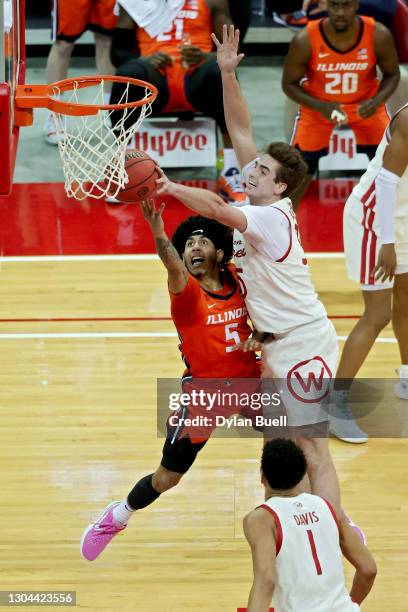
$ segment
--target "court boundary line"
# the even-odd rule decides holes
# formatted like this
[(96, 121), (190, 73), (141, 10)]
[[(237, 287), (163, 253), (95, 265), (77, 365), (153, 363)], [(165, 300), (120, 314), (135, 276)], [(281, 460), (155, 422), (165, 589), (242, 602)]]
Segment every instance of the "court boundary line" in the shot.
[[(177, 332), (60, 332), (46, 332), (40, 333), (0, 333), (0, 340), (15, 339), (58, 339), (113, 338), (157, 338), (178, 337)], [(394, 344), (398, 342), (395, 338), (377, 338), (375, 342), (386, 344)], [(348, 336), (337, 336), (337, 340), (347, 340)]]
[[(158, 254), (130, 254), (126, 255), (120, 254), (107, 254), (105, 255), (54, 255), (32, 256), (0, 256), (0, 263), (23, 263), (34, 262), (38, 263), (45, 262), (86, 261), (138, 261), (159, 260)], [(344, 253), (338, 252), (314, 252), (305, 254), (308, 259), (344, 259)]]
[[(26, 318), (0, 318), (0, 324), (11, 323), (52, 323), (65, 322), (69, 323), (76, 322), (129, 322), (172, 321), (172, 318), (168, 316), (152, 316), (148, 317), (48, 317)], [(362, 315), (329, 315), (327, 318), (335, 320), (353, 320), (360, 319)]]

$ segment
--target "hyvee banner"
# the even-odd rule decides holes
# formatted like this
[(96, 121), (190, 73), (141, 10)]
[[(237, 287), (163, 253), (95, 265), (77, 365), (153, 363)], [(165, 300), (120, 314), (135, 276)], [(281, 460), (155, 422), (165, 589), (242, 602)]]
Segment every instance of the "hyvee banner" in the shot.
[(211, 119), (198, 119), (190, 121), (167, 121), (151, 119), (145, 121), (136, 133), (134, 138), (135, 148), (146, 152), (161, 165), (168, 167), (214, 167), (216, 163), (216, 135), (215, 122)]

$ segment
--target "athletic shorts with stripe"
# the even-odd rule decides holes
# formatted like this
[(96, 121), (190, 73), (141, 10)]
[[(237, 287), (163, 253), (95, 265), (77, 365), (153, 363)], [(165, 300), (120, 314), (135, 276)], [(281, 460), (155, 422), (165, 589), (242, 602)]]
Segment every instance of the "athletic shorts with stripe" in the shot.
[[(393, 281), (379, 282), (374, 279), (374, 270), (382, 244), (375, 205), (375, 185), (374, 181), (370, 188), (361, 200), (351, 194), (347, 201), (344, 209), (343, 224), (344, 251), (345, 253), (347, 274), (349, 278), (360, 283), (362, 290), (375, 290), (393, 288)], [(396, 274), (403, 274), (408, 273), (408, 216), (401, 216), (397, 214), (395, 220), (395, 233), (396, 239), (395, 246), (397, 258), (397, 265)]]
[(86, 29), (105, 34), (111, 34), (116, 26), (117, 17), (114, 13), (114, 9), (116, 0), (54, 0), (53, 7), (53, 39), (62, 40), (69, 42), (74, 42)]

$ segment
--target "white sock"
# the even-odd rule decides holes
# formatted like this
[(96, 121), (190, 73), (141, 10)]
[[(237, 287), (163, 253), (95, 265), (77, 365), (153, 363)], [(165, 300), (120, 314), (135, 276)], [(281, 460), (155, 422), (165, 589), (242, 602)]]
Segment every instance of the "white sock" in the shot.
[(134, 511), (127, 503), (127, 500), (119, 502), (121, 503), (113, 509), (113, 517), (116, 521), (122, 523), (120, 524), (126, 525), (128, 521), (132, 515)]
[(402, 364), (399, 369), (399, 374), (400, 378), (404, 379), (408, 378), (408, 364)]
[(235, 152), (233, 148), (224, 148), (224, 164), (222, 174), (225, 174), (228, 170), (232, 168), (237, 168), (239, 171), (239, 166), (237, 158)]

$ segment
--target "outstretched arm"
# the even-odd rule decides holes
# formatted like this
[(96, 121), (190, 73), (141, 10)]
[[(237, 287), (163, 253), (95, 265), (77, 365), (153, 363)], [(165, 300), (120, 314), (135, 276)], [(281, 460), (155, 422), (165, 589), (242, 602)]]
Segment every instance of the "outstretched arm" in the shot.
[(244, 519), (244, 532), (251, 549), (253, 562), (253, 583), (249, 597), (247, 611), (250, 612), (268, 612), (269, 610), (274, 589), (275, 577), (275, 557), (276, 543), (270, 517), (265, 510), (259, 508), (248, 514)]
[(181, 293), (186, 286), (188, 281), (188, 272), (177, 251), (172, 244), (165, 233), (162, 215), (165, 205), (161, 204), (160, 208), (156, 210), (154, 200), (146, 200), (141, 203), (142, 214), (149, 225), (155, 241), (157, 252), (168, 272), (168, 280), (169, 290), (173, 293)]
[(241, 232), (245, 231), (247, 227), (247, 220), (245, 215), (238, 209), (225, 203), (221, 197), (210, 191), (203, 189), (187, 186), (172, 182), (166, 177), (161, 168), (157, 167), (161, 177), (155, 181), (158, 183), (157, 193), (160, 195), (166, 193), (175, 197), (192, 210), (201, 215), (209, 218), (213, 218), (223, 224), (236, 229)]
[(236, 69), (243, 58), (244, 54), (238, 54), (239, 36), (239, 31), (232, 26), (223, 25), (222, 44), (213, 33), (212, 38), (217, 48), (217, 62), (221, 72), (223, 88), (223, 98), (225, 118), (230, 137), (241, 168), (256, 158), (257, 151), (252, 133), (251, 116), (236, 76)]

